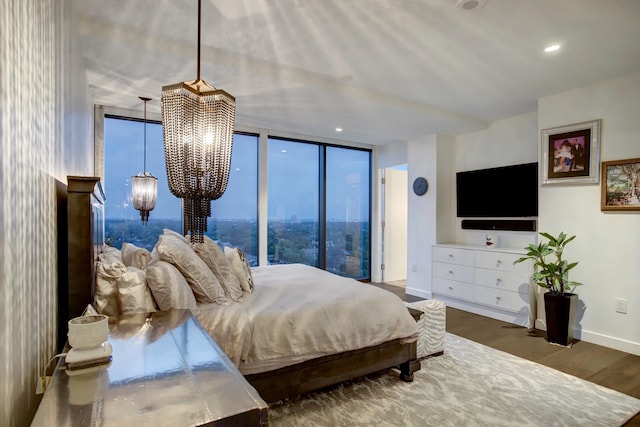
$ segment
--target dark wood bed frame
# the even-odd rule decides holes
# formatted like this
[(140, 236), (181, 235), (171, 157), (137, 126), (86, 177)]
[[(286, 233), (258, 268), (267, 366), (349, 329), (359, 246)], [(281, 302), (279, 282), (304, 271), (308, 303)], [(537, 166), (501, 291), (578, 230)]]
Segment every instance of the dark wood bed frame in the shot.
[[(64, 308), (59, 314), (59, 330), (66, 334), (66, 322), (73, 317), (79, 316), (88, 304), (93, 304), (95, 291), (95, 267), (97, 256), (104, 241), (104, 196), (98, 177), (77, 177), (69, 176), (66, 192), (59, 187), (59, 271), (59, 294), (60, 306)], [(416, 341), (405, 343), (400, 340), (393, 340), (379, 345), (313, 359), (275, 370), (256, 374), (245, 375), (246, 379), (258, 392), (265, 401), (271, 403), (386, 369), (396, 368), (400, 370), (400, 380), (413, 382), (413, 373), (420, 369)]]

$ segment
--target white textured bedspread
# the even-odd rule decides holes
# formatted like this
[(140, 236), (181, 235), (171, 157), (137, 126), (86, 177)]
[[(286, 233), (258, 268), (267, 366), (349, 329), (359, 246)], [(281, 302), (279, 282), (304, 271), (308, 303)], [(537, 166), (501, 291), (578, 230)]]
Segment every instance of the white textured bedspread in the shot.
[(316, 268), (300, 264), (288, 264), (252, 268), (255, 291), (240, 303), (233, 302), (227, 305), (205, 304), (200, 305), (199, 321), (244, 375), (271, 370), (320, 356), (372, 346), (394, 339), (416, 340), (417, 334), (417, 325), (400, 299), (390, 292), (355, 280), (338, 276)]

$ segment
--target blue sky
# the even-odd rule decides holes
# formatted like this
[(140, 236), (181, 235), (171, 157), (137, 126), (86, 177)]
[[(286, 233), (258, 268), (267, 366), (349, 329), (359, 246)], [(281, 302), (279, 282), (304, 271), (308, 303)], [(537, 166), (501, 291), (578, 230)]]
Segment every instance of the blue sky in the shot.
[[(268, 216), (270, 220), (288, 220), (295, 217), (299, 220), (316, 219), (318, 208), (318, 145), (298, 143), (284, 140), (269, 139), (268, 168), (269, 190)], [(143, 170), (144, 134), (144, 122), (106, 118), (105, 123), (105, 192), (107, 197), (105, 215), (107, 219), (138, 219), (139, 214), (130, 203), (130, 178)], [(360, 220), (368, 217), (368, 184), (369, 156), (366, 152), (335, 147), (327, 147), (327, 220)], [(252, 135), (235, 135), (229, 183), (225, 194), (219, 199), (212, 202), (212, 216), (218, 219), (255, 219), (257, 214), (257, 176), (258, 162), (257, 137)], [(160, 124), (147, 122), (147, 135), (146, 170), (158, 178), (158, 201), (151, 215), (152, 219), (180, 219), (180, 200), (170, 193), (166, 179), (162, 130)]]

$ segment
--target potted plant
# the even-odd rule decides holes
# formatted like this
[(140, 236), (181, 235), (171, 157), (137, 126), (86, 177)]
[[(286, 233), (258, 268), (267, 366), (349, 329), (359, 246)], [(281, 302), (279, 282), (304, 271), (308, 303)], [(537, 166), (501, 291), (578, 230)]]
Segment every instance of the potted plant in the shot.
[(517, 263), (532, 260), (534, 264), (534, 273), (531, 279), (538, 285), (548, 290), (544, 295), (547, 335), (547, 341), (567, 346), (573, 339), (573, 333), (578, 299), (578, 295), (573, 293), (576, 286), (583, 285), (581, 283), (568, 280), (568, 272), (576, 267), (578, 262), (569, 262), (563, 259), (563, 252), (568, 243), (574, 240), (576, 236), (569, 236), (562, 232), (556, 237), (544, 232), (540, 232), (541, 236), (548, 240), (537, 245), (531, 244), (526, 247), (527, 254), (513, 263)]

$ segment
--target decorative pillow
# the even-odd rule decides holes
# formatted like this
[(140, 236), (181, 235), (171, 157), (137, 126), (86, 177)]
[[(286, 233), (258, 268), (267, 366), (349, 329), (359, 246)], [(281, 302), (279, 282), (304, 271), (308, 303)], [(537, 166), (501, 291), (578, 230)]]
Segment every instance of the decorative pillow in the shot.
[(146, 277), (147, 283), (160, 310), (181, 309), (190, 309), (195, 315), (199, 312), (194, 295), (189, 285), (184, 277), (176, 267), (169, 263), (164, 261), (158, 260), (158, 261), (148, 265), (146, 271)]
[(139, 269), (135, 267), (127, 267), (126, 271), (120, 278), (118, 282), (118, 295), (120, 303), (120, 310), (121, 314), (143, 313), (154, 312), (156, 311), (155, 305), (149, 289), (146, 284), (146, 278), (145, 271)]
[(224, 251), (239, 281), (241, 287), (244, 292), (249, 293), (253, 292), (253, 281), (249, 264), (242, 250), (238, 248), (225, 247)]
[(132, 266), (142, 270), (144, 270), (151, 260), (151, 253), (147, 249), (139, 247), (133, 244), (124, 242), (122, 245), (122, 256), (123, 262), (127, 267)]
[(170, 229), (165, 228), (164, 230), (163, 228), (163, 233), (166, 235), (170, 235), (179, 238), (186, 243), (188, 243), (188, 242), (187, 238), (178, 232), (175, 231)]
[(243, 299), (243, 292), (239, 281), (232, 267), (223, 250), (219, 247), (217, 243), (207, 236), (204, 236), (204, 243), (191, 243), (196, 254), (202, 259), (217, 278), (220, 284), (223, 286), (227, 296), (235, 301), (239, 301)]
[(181, 236), (176, 236), (172, 234), (162, 234), (159, 238), (155, 248), (159, 256), (160, 260), (168, 262), (174, 265), (182, 274), (190, 286), (196, 299), (200, 303), (209, 303), (214, 302), (222, 304), (226, 302), (224, 290), (216, 277), (203, 260), (199, 258), (194, 251)]
[(120, 254), (120, 250), (112, 246), (106, 245), (108, 244), (103, 244), (101, 253), (107, 253), (116, 254)]
[(112, 248), (116, 250), (109, 250), (99, 255), (96, 272), (95, 308), (100, 313), (110, 316), (114, 316), (120, 313), (118, 294), (118, 282), (120, 278), (126, 271), (126, 267), (123, 262), (119, 250)]

